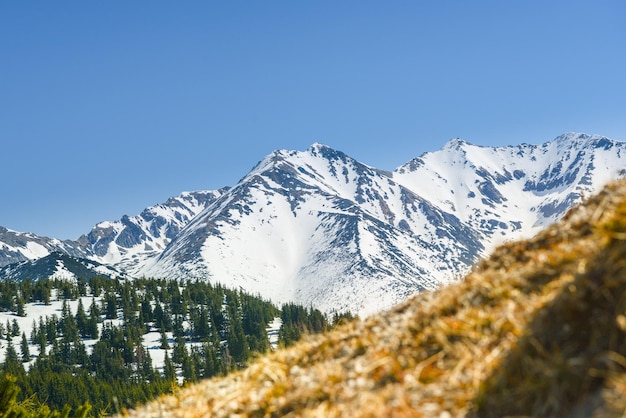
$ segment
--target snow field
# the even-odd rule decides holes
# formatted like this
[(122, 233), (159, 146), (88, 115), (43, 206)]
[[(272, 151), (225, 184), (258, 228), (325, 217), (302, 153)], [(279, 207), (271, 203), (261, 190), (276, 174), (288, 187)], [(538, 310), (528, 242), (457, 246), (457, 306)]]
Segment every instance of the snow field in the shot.
[[(38, 324), (40, 317), (44, 319), (55, 315), (60, 319), (62, 314), (63, 300), (59, 298), (55, 289), (53, 289), (50, 304), (46, 305), (42, 303), (25, 303), (25, 310), (26, 316), (21, 317), (12, 312), (0, 312), (0, 323), (6, 329), (7, 320), (11, 326), (15, 320), (20, 328), (19, 336), (12, 337), (11, 342), (21, 360), (22, 355), (21, 350), (22, 333), (25, 333), (29, 344), (30, 362), (22, 363), (26, 371), (33, 364), (40, 353), (38, 344), (34, 344), (29, 340), (33, 329), (33, 321)], [(169, 350), (161, 349), (161, 332), (153, 326), (150, 331), (142, 336), (142, 346), (149, 351), (154, 368), (163, 373), (165, 353), (169, 352), (170, 358), (174, 340), (172, 331), (166, 333), (170, 346)], [(93, 300), (101, 309), (102, 297), (90, 295), (71, 300), (65, 300), (73, 316), (77, 313), (80, 299), (86, 312), (89, 316), (89, 309)], [(282, 321), (276, 317), (268, 326), (267, 331), (271, 348), (276, 349), (278, 345), (278, 334)], [(122, 326), (123, 320), (119, 319), (106, 319), (102, 314), (98, 327), (100, 336), (105, 325)], [(0, 363), (4, 362), (8, 343), (5, 333), (0, 340)], [(93, 347), (99, 340), (91, 339), (82, 339), (88, 354), (91, 354)], [(187, 342), (186, 347), (189, 352), (192, 347), (202, 347), (202, 342)], [(177, 370), (179, 383), (182, 383), (182, 371)], [(183, 324), (185, 329), (189, 329), (189, 324), (187, 320)], [(46, 348), (48, 354), (51, 347), (50, 343)]]

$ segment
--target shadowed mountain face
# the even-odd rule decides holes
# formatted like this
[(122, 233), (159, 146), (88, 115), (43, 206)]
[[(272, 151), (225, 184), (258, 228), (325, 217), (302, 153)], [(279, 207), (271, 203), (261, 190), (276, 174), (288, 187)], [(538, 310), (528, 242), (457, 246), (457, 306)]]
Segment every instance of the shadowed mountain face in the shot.
[(281, 350), (260, 359), (247, 369), (227, 377), (199, 383), (126, 414), (131, 417), (215, 416), (298, 416), (491, 417), (514, 416), (571, 417), (621, 417), (626, 409), (626, 212), (626, 181), (610, 184), (599, 194), (568, 213), (563, 220), (542, 231), (531, 240), (508, 243), (498, 248), (460, 283), (418, 295), (388, 311), (340, 327), (324, 335), (308, 338), (288, 349)]
[(452, 140), (440, 151), (425, 154), (390, 172), (370, 167), (324, 145), (315, 144), (305, 151), (276, 151), (261, 161), (235, 187), (213, 191), (185, 193), (132, 217), (123, 217), (120, 221), (100, 223), (76, 242), (52, 240), (0, 229), (0, 258), (4, 264), (40, 257), (56, 250), (109, 265), (128, 275), (210, 280), (259, 294), (278, 303), (293, 301), (327, 311), (348, 309), (363, 315), (379, 311), (423, 290), (432, 290), (463, 277), (474, 263), (503, 241), (531, 236), (561, 217), (569, 208), (600, 189), (606, 182), (623, 175), (625, 144), (598, 136), (567, 134), (545, 144), (493, 148), (475, 146), (461, 140)]
[(95, 261), (82, 258), (78, 258), (62, 252), (53, 252), (43, 257), (33, 260), (28, 260), (0, 267), (0, 276), (5, 280), (12, 280), (16, 281), (28, 279), (34, 282), (40, 280), (51, 278), (61, 279), (73, 281), (79, 278), (87, 281), (93, 277), (125, 278), (125, 276), (110, 266), (103, 265)]

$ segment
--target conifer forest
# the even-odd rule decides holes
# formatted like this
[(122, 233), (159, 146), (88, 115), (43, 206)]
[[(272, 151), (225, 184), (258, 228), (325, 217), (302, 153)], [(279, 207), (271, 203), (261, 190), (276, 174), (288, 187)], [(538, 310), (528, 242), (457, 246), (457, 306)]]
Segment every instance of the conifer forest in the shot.
[[(352, 318), (351, 313), (335, 314), (330, 318), (319, 310), (294, 304), (286, 304), (280, 307), (255, 295), (202, 281), (182, 281), (162, 279), (147, 279), (123, 280), (104, 277), (93, 277), (87, 280), (53, 280), (0, 282), (0, 311), (7, 322), (0, 322), (0, 346), (2, 362), (0, 366), (0, 416), (9, 412), (23, 416), (96, 416), (115, 413), (145, 402), (186, 384), (244, 368), (250, 360), (278, 347), (291, 345), (304, 334), (324, 332), (338, 322)], [(60, 307), (52, 314), (42, 315), (44, 308), (55, 304)], [(32, 319), (30, 327), (19, 327), (18, 318), (22, 324), (30, 315)]]

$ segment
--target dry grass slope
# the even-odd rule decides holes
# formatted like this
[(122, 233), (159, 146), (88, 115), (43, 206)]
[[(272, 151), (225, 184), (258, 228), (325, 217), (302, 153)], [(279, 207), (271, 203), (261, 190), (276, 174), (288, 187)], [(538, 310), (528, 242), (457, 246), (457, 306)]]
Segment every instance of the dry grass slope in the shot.
[(293, 347), (259, 359), (248, 369), (224, 378), (206, 381), (186, 388), (126, 414), (144, 417), (264, 417), (293, 416), (400, 417), (515, 416), (604, 417), (623, 416), (626, 409), (626, 181), (610, 185), (602, 192), (568, 214), (563, 221), (549, 228), (531, 240), (503, 245), (462, 282), (429, 294), (421, 294), (385, 313), (347, 325), (321, 336), (309, 338)]

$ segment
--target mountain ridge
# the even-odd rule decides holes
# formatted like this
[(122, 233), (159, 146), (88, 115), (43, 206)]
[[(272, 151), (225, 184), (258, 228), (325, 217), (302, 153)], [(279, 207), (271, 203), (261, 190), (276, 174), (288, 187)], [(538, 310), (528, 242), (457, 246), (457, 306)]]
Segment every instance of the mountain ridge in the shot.
[(60, 251), (53, 251), (45, 256), (32, 260), (28, 260), (0, 267), (0, 276), (5, 280), (11, 280), (15, 281), (22, 280), (26, 278), (34, 282), (45, 279), (55, 279), (75, 281), (79, 278), (86, 280), (96, 276), (112, 278), (127, 278), (124, 274), (119, 272), (110, 266), (101, 264), (96, 261), (83, 258), (79, 258)]
[[(232, 188), (187, 193), (116, 222), (101, 222), (76, 242), (42, 242), (41, 255), (50, 247), (110, 265), (132, 276), (178, 277), (210, 280), (256, 292), (279, 303), (293, 301), (328, 311), (349, 309), (364, 314), (378, 311), (423, 290), (431, 290), (462, 277), (473, 264), (503, 241), (530, 236), (560, 218), (567, 210), (611, 180), (624, 175), (626, 144), (598, 135), (567, 133), (543, 144), (500, 147), (478, 146), (457, 138), (450, 141), (439, 151), (427, 152), (389, 172), (362, 163), (326, 145), (314, 143), (305, 151), (277, 150), (264, 158)], [(24, 258), (35, 258), (32, 252), (25, 255), (3, 241), (0, 229), (0, 260), (9, 260), (16, 251)]]

